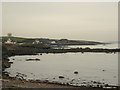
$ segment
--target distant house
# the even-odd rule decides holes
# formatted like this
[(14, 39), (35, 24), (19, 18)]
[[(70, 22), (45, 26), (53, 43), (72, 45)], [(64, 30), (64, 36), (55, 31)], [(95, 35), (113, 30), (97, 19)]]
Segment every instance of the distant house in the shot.
[(32, 44), (39, 44), (41, 42), (39, 40), (35, 40)]
[(51, 41), (52, 44), (57, 43), (55, 41)]
[(4, 43), (7, 44), (16, 44), (16, 42), (13, 42), (10, 38)]

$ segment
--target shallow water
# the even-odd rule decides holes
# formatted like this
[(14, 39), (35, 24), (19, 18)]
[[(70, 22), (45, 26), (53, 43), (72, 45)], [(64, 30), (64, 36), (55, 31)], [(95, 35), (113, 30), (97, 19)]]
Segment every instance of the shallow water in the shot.
[[(33, 55), (27, 55), (10, 57), (10, 61), (14, 62), (13, 63), (10, 68), (6, 69), (6, 71), (10, 73), (10, 76), (15, 77), (19, 73), (24, 74), (26, 75), (22, 75), (23, 78), (27, 79), (38, 80), (36, 79), (42, 80), (46, 80), (50, 82), (54, 82), (52, 81), (63, 83), (68, 83), (74, 85), (92, 85), (103, 84), (103, 83), (111, 85), (118, 85), (118, 56), (117, 52), (116, 54), (96, 53), (83, 53), (85, 54), (79, 53), (68, 53), (64, 54), (51, 54)], [(27, 61), (25, 60), (29, 58), (40, 58), (40, 61)], [(59, 78), (60, 74), (62, 76), (64, 76), (63, 80)], [(79, 74), (74, 74), (75, 71), (79, 72), (77, 73)], [(14, 59), (16, 60), (13, 60)]]

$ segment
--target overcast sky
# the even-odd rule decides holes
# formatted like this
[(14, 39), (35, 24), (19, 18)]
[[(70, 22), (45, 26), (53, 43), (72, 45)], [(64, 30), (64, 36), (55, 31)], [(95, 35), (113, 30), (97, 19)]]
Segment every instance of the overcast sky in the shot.
[(3, 3), (3, 21), (3, 35), (6, 35), (7, 33), (11, 33), (15, 36), (30, 37), (51, 38), (65, 38), (69, 39), (86, 40), (105, 41), (117, 41), (118, 37), (118, 3), (112, 2), (101, 3), (99, 2), (95, 2), (87, 3), (89, 2), (83, 3), (84, 2), (74, 3), (70, 2), (64, 3), (66, 2), (59, 3), (61, 2), (55, 3), (44, 3), (40, 2), (38, 3), (28, 2), (26, 2), (21, 3)]

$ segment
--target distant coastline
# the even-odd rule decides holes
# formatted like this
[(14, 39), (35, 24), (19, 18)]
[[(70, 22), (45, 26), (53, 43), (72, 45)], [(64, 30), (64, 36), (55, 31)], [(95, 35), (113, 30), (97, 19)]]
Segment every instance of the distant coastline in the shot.
[(2, 36), (1, 39), (3, 40), (0, 40), (0, 41), (4, 42), (3, 43), (9, 39), (11, 39), (11, 41), (19, 43), (31, 43), (35, 41), (36, 40), (38, 40), (40, 42), (49, 44), (54, 45), (91, 45), (104, 44), (109, 44), (111, 43), (107, 43), (95, 41), (92, 41), (88, 40), (90, 41), (86, 40), (75, 40), (61, 39), (56, 39), (42, 38), (29, 38), (19, 37), (15, 37), (11, 36), (11, 37), (6, 36)]
[[(32, 39), (28, 38), (30, 39), (15, 37), (3, 37), (2, 40), (2, 71), (3, 79), (5, 79), (14, 80), (9, 77), (9, 76), (10, 75), (3, 71), (5, 70), (5, 69), (10, 67), (11, 66), (11, 62), (10, 64), (8, 57), (14, 56), (17, 55), (35, 55), (39, 53), (41, 53), (40, 55), (42, 55), (42, 53), (65, 53), (72, 52), (72, 53), (79, 52), (83, 53), (87, 52), (100, 53), (113, 53), (120, 52), (120, 49), (119, 48), (113, 49), (108, 49), (96, 48), (92, 49), (88, 47), (86, 48), (77, 48), (63, 49), (65, 48), (57, 49), (53, 48), (54, 45), (60, 46), (69, 45), (91, 45), (108, 44), (110, 43), (105, 43), (90, 41), (79, 41), (69, 40), (65, 39), (57, 40), (54, 39), (54, 41), (50, 39)], [(57, 85), (58, 85), (58, 83), (54, 83)], [(17, 82), (16, 80), (15, 82)], [(31, 83), (30, 81), (29, 83)], [(69, 86), (68, 84), (67, 86)]]

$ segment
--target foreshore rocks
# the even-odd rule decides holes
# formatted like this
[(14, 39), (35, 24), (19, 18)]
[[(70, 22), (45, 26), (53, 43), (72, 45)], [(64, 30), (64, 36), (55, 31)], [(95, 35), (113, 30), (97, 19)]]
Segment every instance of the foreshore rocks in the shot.
[(26, 61), (40, 61), (40, 59), (36, 58), (34, 59), (26, 59)]
[(36, 55), (38, 53), (62, 53), (73, 52), (73, 53), (77, 52), (86, 53), (84, 52), (89, 52), (100, 53), (98, 52), (103, 53), (113, 53), (120, 52), (120, 49), (98, 49), (100, 48), (96, 49), (90, 49), (86, 48), (88, 49), (84, 48), (80, 48), (66, 49), (32, 49), (34, 48), (29, 49), (29, 52), (27, 48), (20, 48), (22, 49), (10, 50), (8, 53), (9, 56), (20, 55)]
[(2, 71), (6, 70), (5, 69), (5, 68), (9, 68), (11, 64), (9, 61), (8, 57), (6, 56), (5, 58), (3, 55), (2, 60)]
[(76, 72), (75, 70), (74, 74), (78, 74), (77, 70)]
[(5, 58), (3, 55), (2, 60), (2, 78), (9, 78), (9, 74), (3, 70), (5, 70), (5, 69), (10, 67), (11, 66), (11, 62), (10, 64), (9, 60), (7, 56)]
[(65, 76), (61, 76), (60, 74), (59, 78), (63, 79), (64, 77)]

